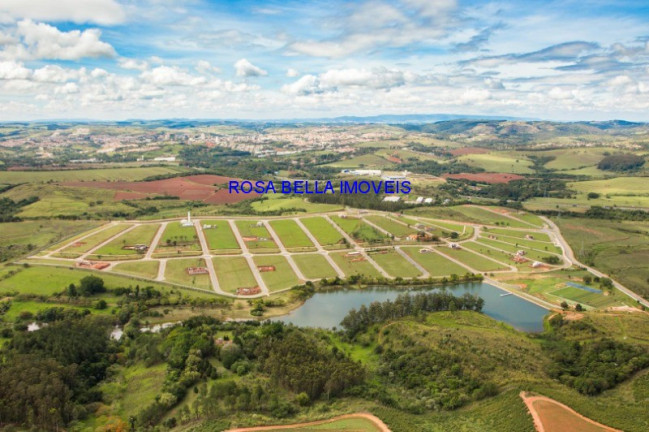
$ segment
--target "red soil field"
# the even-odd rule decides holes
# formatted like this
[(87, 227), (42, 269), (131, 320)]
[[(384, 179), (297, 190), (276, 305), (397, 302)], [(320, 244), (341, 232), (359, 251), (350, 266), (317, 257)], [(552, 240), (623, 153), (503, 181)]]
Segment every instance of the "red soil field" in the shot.
[(227, 188), (218, 190), (213, 184), (226, 185), (229, 180), (239, 180), (232, 178), (214, 175), (193, 175), (195, 176), (182, 177), (146, 182), (78, 182), (80, 181), (62, 183), (63, 186), (92, 188), (113, 190), (117, 191), (114, 197), (116, 201), (124, 199), (139, 199), (161, 195), (177, 196), (183, 200), (193, 200), (213, 204), (233, 203), (259, 196), (258, 194), (230, 194)]
[(517, 174), (501, 173), (460, 173), (458, 174), (444, 174), (442, 177), (449, 179), (476, 181), (477, 182), (493, 184), (498, 183), (507, 183), (514, 180), (520, 180), (526, 178)]
[(449, 152), (454, 156), (458, 156), (470, 154), (482, 154), (487, 153), (490, 151), (488, 149), (473, 147), (464, 147), (462, 148), (454, 149)]

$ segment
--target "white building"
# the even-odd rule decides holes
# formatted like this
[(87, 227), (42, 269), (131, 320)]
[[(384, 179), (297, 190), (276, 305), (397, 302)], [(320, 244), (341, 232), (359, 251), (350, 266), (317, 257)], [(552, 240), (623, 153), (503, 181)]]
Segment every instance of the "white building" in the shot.
[(189, 211), (188, 210), (187, 219), (181, 220), (181, 225), (184, 227), (189, 227), (193, 226), (193, 222), (191, 220), (191, 216)]
[(397, 202), (402, 198), (399, 196), (386, 196), (385, 198), (384, 196), (383, 202)]
[(349, 174), (358, 176), (362, 176), (377, 177), (381, 176), (382, 172), (381, 170), (356, 169), (354, 170), (345, 169), (340, 172), (343, 174)]
[(157, 157), (153, 159), (153, 161), (160, 162), (174, 162), (176, 161), (176, 157), (174, 156), (170, 156), (168, 157)]

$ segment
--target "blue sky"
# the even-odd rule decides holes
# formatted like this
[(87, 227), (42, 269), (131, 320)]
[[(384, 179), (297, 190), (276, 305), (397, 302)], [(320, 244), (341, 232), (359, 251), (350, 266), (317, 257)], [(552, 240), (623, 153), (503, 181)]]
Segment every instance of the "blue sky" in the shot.
[(617, 118), (649, 121), (649, 1), (464, 1), (458, 0), (276, 1), (137, 0), (1, 0), (0, 5), (0, 121), (61, 118), (110, 119), (183, 117), (256, 119), (416, 113), (441, 113), (502, 115), (564, 120), (597, 120)]

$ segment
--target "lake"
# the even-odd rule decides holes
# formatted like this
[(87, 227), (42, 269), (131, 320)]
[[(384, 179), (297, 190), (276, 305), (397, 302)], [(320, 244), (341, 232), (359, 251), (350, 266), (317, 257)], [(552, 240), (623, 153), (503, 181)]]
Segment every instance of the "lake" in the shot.
[[(374, 301), (394, 300), (398, 295), (415, 289), (408, 290), (388, 287), (379, 287), (360, 290), (342, 290), (316, 293), (301, 306), (285, 316), (272, 319), (300, 326), (326, 328), (338, 327), (343, 319), (351, 309), (357, 309), (362, 305), (368, 305)], [(543, 330), (543, 318), (548, 313), (546, 309), (501, 289), (485, 283), (467, 283), (444, 288), (457, 296), (467, 293), (476, 294), (484, 299), (483, 313), (495, 319), (506, 323), (519, 330), (529, 332), (539, 332)], [(418, 291), (426, 291), (439, 290), (440, 287), (418, 288)]]

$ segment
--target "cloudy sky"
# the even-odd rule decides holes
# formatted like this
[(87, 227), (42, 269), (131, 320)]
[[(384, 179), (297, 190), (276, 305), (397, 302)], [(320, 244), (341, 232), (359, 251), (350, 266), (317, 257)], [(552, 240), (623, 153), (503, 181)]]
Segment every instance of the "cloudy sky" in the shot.
[(504, 115), (562, 120), (618, 118), (649, 121), (649, 2), (645, 0), (478, 1), (442, 0), (293, 1), (135, 0), (0, 0), (0, 120), (51, 119), (206, 118), (253, 119), (327, 117), (353, 115), (440, 113)]

